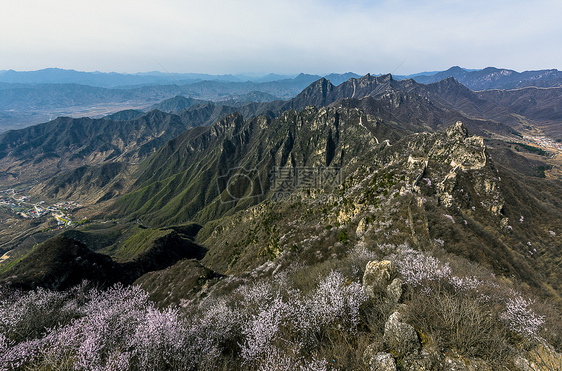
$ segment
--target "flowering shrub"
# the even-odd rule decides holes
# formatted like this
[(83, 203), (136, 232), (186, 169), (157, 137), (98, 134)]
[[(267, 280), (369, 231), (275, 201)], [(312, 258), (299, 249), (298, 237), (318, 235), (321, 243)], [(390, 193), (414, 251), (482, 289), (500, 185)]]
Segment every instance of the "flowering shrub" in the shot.
[(461, 278), (457, 276), (452, 276), (447, 280), (455, 287), (456, 291), (471, 290), (477, 291), (479, 287), (483, 284), (483, 282), (474, 277), (465, 277)]
[(353, 249), (351, 249), (347, 255), (347, 262), (349, 266), (351, 274), (357, 279), (361, 279), (363, 275), (366, 265), (370, 261), (378, 259), (378, 255), (373, 251), (366, 248), (364, 242), (360, 241)]
[(185, 326), (180, 322), (177, 310), (168, 308), (162, 311), (149, 307), (145, 314), (144, 319), (137, 327), (130, 343), (136, 363), (146, 369), (156, 369), (164, 367), (173, 369), (188, 364), (189, 360), (184, 350), (189, 345), (185, 343), (188, 338)]
[(297, 354), (293, 351), (282, 350), (274, 346), (257, 369), (260, 371), (292, 371), (296, 370), (303, 371), (327, 371), (329, 368), (326, 359), (318, 359), (313, 356), (311, 360), (307, 360)]
[[(244, 360), (251, 363), (261, 359), (269, 357), (274, 351), (275, 344), (280, 343), (287, 347), (292, 348), (295, 352), (317, 346), (322, 333), (327, 327), (338, 325), (340, 331), (353, 332), (359, 322), (359, 309), (367, 298), (360, 284), (346, 282), (344, 276), (340, 272), (332, 271), (318, 285), (316, 289), (311, 294), (304, 296), (294, 290), (290, 290), (290, 299), (283, 299), (279, 292), (275, 296), (270, 302), (262, 306), (258, 313), (251, 316), (242, 330), (246, 342), (242, 343), (241, 355)], [(256, 292), (255, 288), (243, 291), (252, 297)]]
[[(42, 289), (15, 296), (15, 300), (2, 302), (2, 314), (12, 314), (3, 318), (0, 345), (5, 350), (0, 353), (0, 369), (8, 369), (21, 367), (26, 364), (55, 362), (54, 368), (58, 368), (66, 360), (70, 360), (74, 369), (90, 370), (139, 368), (144, 369), (156, 369), (185, 364), (182, 348), (186, 338), (185, 331), (176, 311), (169, 309), (162, 312), (154, 308), (145, 292), (136, 287), (116, 286), (104, 292), (95, 290), (84, 293), (84, 297), (77, 296), (78, 290), (74, 289), (66, 292), (53, 292)], [(19, 342), (7, 343), (5, 334), (11, 335), (15, 329), (21, 328), (20, 322), (24, 320), (29, 321), (32, 326), (37, 327), (32, 333), (38, 336), (31, 339), (30, 336), (19, 337)], [(52, 314), (55, 320), (66, 319), (52, 327), (45, 327), (42, 318)], [(29, 314), (37, 315), (40, 320), (36, 322)], [(72, 318), (67, 317), (68, 312), (72, 314)]]
[(390, 259), (396, 261), (397, 269), (402, 276), (405, 283), (415, 286), (420, 286), (426, 281), (434, 281), (448, 279), (452, 275), (451, 270), (448, 264), (443, 264), (437, 259), (410, 248), (403, 248), (396, 254), (394, 254)]
[(251, 362), (271, 352), (274, 340), (279, 334), (281, 326), (291, 314), (295, 308), (284, 302), (280, 297), (276, 297), (269, 305), (249, 320), (248, 325), (243, 328), (242, 332), (246, 340), (242, 347), (241, 352), (242, 357), (246, 362)]
[(275, 295), (275, 291), (273, 285), (269, 282), (260, 281), (256, 283), (241, 286), (235, 291), (241, 295), (242, 295), (244, 306), (248, 307), (255, 306), (259, 306), (263, 305), (272, 301)]
[(513, 296), (507, 300), (505, 311), (501, 313), (500, 318), (505, 321), (510, 329), (526, 337), (539, 340), (538, 334), (539, 328), (545, 323), (544, 316), (540, 316), (534, 313), (530, 307), (534, 302), (525, 299), (516, 293), (512, 293)]
[(176, 308), (158, 309), (148, 300), (148, 294), (136, 286), (126, 287), (117, 285), (105, 291), (89, 290), (82, 286), (63, 292), (56, 292), (40, 289), (26, 293), (19, 292), (3, 293), (0, 303), (0, 370), (32, 367), (36, 368), (90, 370), (163, 369), (214, 369), (224, 356), (230, 354), (236, 365), (259, 369), (314, 370), (328, 370), (327, 363), (323, 357), (318, 357), (311, 351), (321, 346), (325, 331), (353, 335), (360, 321), (360, 307), (367, 299), (360, 284), (348, 281), (340, 272), (332, 271), (309, 293), (304, 294), (288, 285), (288, 279), (281, 274), (278, 281), (261, 281), (241, 286), (231, 294), (218, 299), (210, 298), (193, 309), (188, 318), (183, 318)]
[(281, 371), (290, 371), (299, 369), (299, 359), (298, 354), (295, 354), (295, 352), (288, 352), (285, 350), (281, 350), (277, 347), (273, 347), (266, 355), (264, 359), (257, 370), (262, 371), (268, 371), (272, 370)]
[(342, 274), (332, 270), (327, 277), (319, 284), (317, 289), (308, 301), (306, 306), (310, 307), (311, 313), (311, 320), (321, 322), (315, 325), (317, 329), (321, 324), (330, 323), (336, 320), (340, 320), (349, 323), (351, 329), (355, 328), (358, 324), (359, 320), (359, 308), (367, 298), (361, 285), (357, 283), (351, 283), (347, 284)]
[(0, 353), (3, 353), (7, 351), (9, 345), (8, 343), (8, 339), (3, 335), (5, 334), (0, 333)]
[[(432, 314), (439, 313), (439, 318), (435, 322), (451, 326), (442, 328), (436, 327), (431, 331), (441, 331), (441, 336), (448, 337), (454, 327), (463, 326), (473, 321), (461, 338), (451, 337), (452, 341), (456, 347), (474, 348), (474, 344), (466, 340), (472, 337), (472, 342), (478, 342), (487, 336), (491, 338), (490, 332), (494, 332), (494, 336), (501, 337), (502, 328), (493, 329), (494, 325), (490, 323), (490, 318), (499, 317), (507, 326), (511, 330), (529, 339), (540, 340), (538, 335), (540, 328), (544, 323), (544, 317), (536, 314), (530, 307), (533, 302), (524, 298), (518, 293), (512, 290), (503, 289), (495, 282), (468, 276), (462, 277), (454, 275), (448, 263), (443, 263), (438, 259), (405, 246), (400, 246), (390, 259), (395, 261), (398, 270), (404, 281), (413, 287), (416, 292), (426, 297), (429, 302), (429, 310)], [(504, 310), (498, 315), (498, 306)], [(417, 313), (413, 317), (419, 317), (421, 313)], [(420, 310), (419, 304), (415, 309)]]
[[(147, 293), (136, 287), (128, 287), (116, 286), (105, 291), (92, 290), (88, 294), (88, 301), (79, 308), (83, 316), (57, 331), (52, 332), (48, 339), (52, 345), (52, 351), (56, 353), (61, 351), (68, 352), (76, 356), (76, 368), (81, 369), (99, 369), (110, 363), (122, 358), (131, 351), (128, 344), (129, 339), (139, 337), (138, 331), (143, 323), (157, 318), (147, 318), (151, 305), (148, 301)], [(123, 363), (122, 359), (119, 363)]]
[(44, 333), (46, 329), (55, 326), (61, 322), (66, 322), (76, 315), (75, 307), (72, 303), (71, 296), (68, 292), (57, 292), (40, 288), (26, 294), (19, 292), (6, 293), (0, 302), (0, 332), (10, 339), (18, 342), (30, 338), (36, 337)]
[[(148, 294), (137, 287), (115, 286), (105, 291), (87, 290), (84, 285), (62, 292), (39, 289), (25, 293), (0, 290), (0, 371), (20, 368), (93, 370), (182, 369), (329, 370), (357, 348), (363, 351), (357, 338), (372, 342), (372, 337), (387, 321), (390, 309), (379, 302), (368, 302), (362, 286), (327, 265), (311, 277), (322, 277), (315, 286), (301, 287), (302, 291), (290, 286), (307, 267), (299, 265), (275, 274), (269, 279), (255, 280), (250, 278), (249, 282), (218, 298), (212, 295), (189, 307), (187, 314), (173, 308), (158, 309), (148, 299)], [(344, 267), (353, 278), (359, 265), (384, 253), (389, 254), (404, 282), (411, 286), (405, 303), (410, 310), (408, 320), (439, 346), (454, 348), (465, 354), (484, 355), (501, 348), (493, 345), (506, 343), (505, 336), (507, 328), (530, 339), (540, 340), (539, 331), (546, 319), (531, 310), (533, 302), (512, 291), (504, 290), (485, 276), (455, 276), (449, 265), (430, 255), (414, 250), (407, 245), (379, 245), (377, 254), (359, 243), (342, 262), (355, 267)]]

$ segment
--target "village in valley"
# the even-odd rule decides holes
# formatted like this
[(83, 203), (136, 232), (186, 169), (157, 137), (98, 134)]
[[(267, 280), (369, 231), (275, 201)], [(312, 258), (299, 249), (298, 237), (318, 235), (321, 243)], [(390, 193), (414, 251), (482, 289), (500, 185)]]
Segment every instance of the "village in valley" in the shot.
[(43, 201), (34, 202), (29, 196), (23, 194), (23, 191), (13, 189), (0, 190), (0, 207), (6, 207), (18, 216), (27, 219), (39, 218), (50, 215), (57, 221), (57, 225), (62, 228), (67, 227), (72, 225), (72, 212), (83, 206), (74, 201), (63, 201), (50, 205)]
[(562, 143), (556, 141), (546, 136), (540, 135), (542, 136), (536, 135), (525, 135), (523, 137), (527, 144), (529, 144), (537, 146), (553, 153), (558, 154), (562, 152)]

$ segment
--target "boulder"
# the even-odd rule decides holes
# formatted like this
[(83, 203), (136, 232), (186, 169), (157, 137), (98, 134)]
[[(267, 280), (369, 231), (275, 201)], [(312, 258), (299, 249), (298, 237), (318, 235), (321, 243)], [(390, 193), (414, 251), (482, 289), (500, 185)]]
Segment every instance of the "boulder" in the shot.
[(405, 356), (402, 360), (402, 366), (404, 370), (413, 371), (427, 371), (434, 370), (436, 367), (434, 360), (437, 357), (434, 357), (423, 349), (419, 354), (412, 354)]
[(392, 281), (395, 277), (397, 273), (395, 266), (391, 261), (385, 260), (381, 261), (372, 261), (367, 264), (363, 279), (363, 286), (366, 293), (369, 297), (374, 298), (377, 293), (384, 292), (386, 288)]
[(400, 278), (396, 278), (387, 286), (386, 290), (387, 298), (393, 303), (398, 303), (401, 301), (403, 293), (403, 282)]
[(368, 224), (365, 218), (362, 218), (358, 224), (358, 225), (356, 229), (356, 234), (358, 238), (362, 237), (365, 233), (368, 227)]
[(418, 335), (413, 327), (406, 323), (402, 322), (403, 318), (401, 313), (397, 311), (391, 315), (385, 325), (383, 340), (386, 346), (390, 348), (398, 357), (402, 357), (408, 354), (415, 353), (421, 348), (421, 346)]
[(376, 344), (373, 344), (367, 348), (364, 354), (364, 361), (371, 371), (396, 371), (396, 363), (394, 357), (389, 353), (375, 352)]
[(455, 371), (493, 371), (494, 369), (489, 366), (484, 360), (480, 359), (466, 358), (467, 357), (458, 358), (454, 358), (450, 356), (446, 356), (441, 366), (448, 370)]
[(521, 371), (548, 370), (562, 370), (562, 354), (555, 351), (553, 347), (547, 344), (540, 344), (529, 351), (524, 351), (514, 356), (513, 361), (516, 370)]
[(372, 358), (376, 356), (379, 351), (378, 349), (380, 348), (379, 344), (375, 343), (368, 345), (363, 354), (363, 361), (365, 365), (369, 365)]

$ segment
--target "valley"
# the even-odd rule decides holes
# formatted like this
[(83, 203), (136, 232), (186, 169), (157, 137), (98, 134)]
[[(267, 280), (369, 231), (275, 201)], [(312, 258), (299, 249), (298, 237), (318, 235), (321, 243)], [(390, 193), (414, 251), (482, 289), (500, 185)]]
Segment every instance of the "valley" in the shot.
[[(0, 263), (17, 261), (26, 254), (29, 247), (26, 242), (35, 245), (42, 242), (51, 235), (60, 233), (66, 229), (78, 227), (88, 222), (85, 216), (77, 218), (75, 213), (84, 207), (75, 201), (69, 200), (55, 201), (39, 201), (39, 198), (27, 196), (29, 188), (20, 188), (16, 190), (12, 188), (0, 191), (0, 224), (2, 228), (0, 235), (0, 251), (3, 255), (0, 259)], [(22, 245), (27, 246), (22, 249)]]
[(545, 163), (540, 166), (539, 173), (543, 176), (552, 179), (562, 179), (562, 140), (549, 137), (545, 135), (541, 124), (536, 125), (528, 124), (523, 128), (519, 128), (518, 135), (504, 135), (498, 134), (492, 135), (492, 138), (499, 140), (510, 145), (515, 145), (514, 148), (517, 153), (533, 161), (539, 161)]
[(58, 117), (75, 117), (73, 118), (86, 117), (98, 118), (125, 110), (142, 110), (147, 109), (150, 105), (159, 101), (143, 103), (133, 101), (120, 103), (106, 102), (99, 106), (92, 106), (88, 105), (80, 106), (67, 106), (57, 109), (50, 108), (46, 110), (33, 110), (27, 109), (23, 111), (17, 111), (12, 109), (4, 112), (0, 117), (0, 133), (10, 130), (17, 130), (29, 126), (42, 123), (56, 119)]

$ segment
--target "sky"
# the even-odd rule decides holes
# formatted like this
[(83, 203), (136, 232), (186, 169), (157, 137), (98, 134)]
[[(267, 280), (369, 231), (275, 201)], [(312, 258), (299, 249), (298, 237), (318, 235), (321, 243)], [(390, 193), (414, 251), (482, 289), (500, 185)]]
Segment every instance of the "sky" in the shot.
[(518, 71), (554, 68), (562, 70), (562, 0), (398, 0), (394, 1), (372, 0), (177, 0), (71, 0), (19, 0), (3, 2), (0, 6), (0, 69), (31, 70), (53, 67), (85, 71), (122, 72), (130, 73), (151, 71), (222, 74), (251, 73), (259, 74), (274, 73), (290, 74), (301, 73), (319, 74), (353, 72), (361, 74), (392, 73), (402, 75), (426, 71), (444, 70), (454, 65), (476, 69), (490, 66), (513, 69)]

